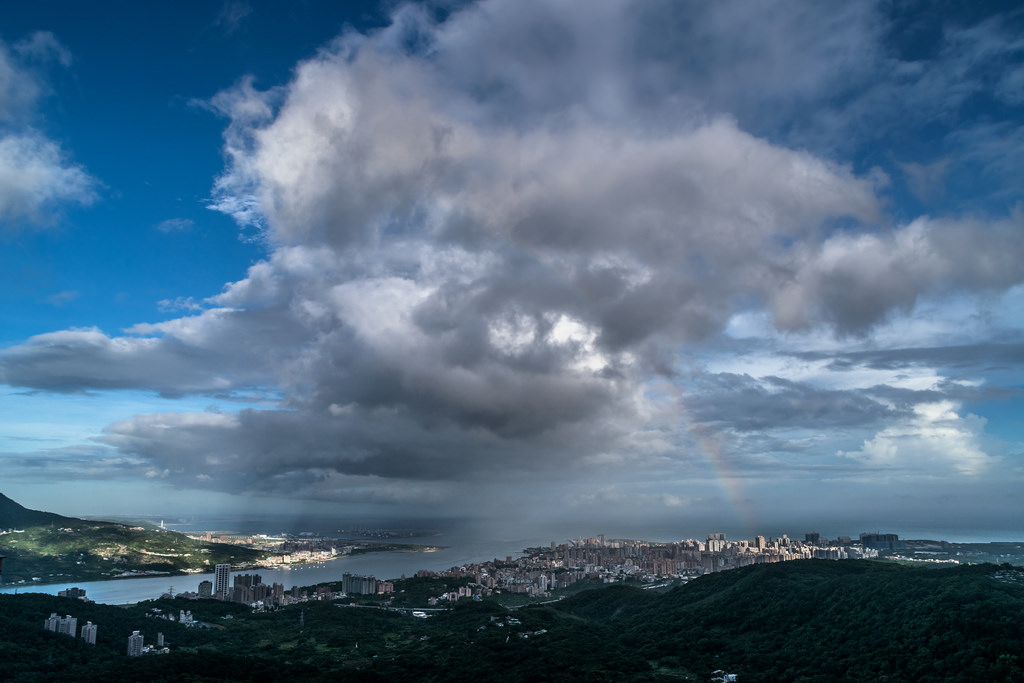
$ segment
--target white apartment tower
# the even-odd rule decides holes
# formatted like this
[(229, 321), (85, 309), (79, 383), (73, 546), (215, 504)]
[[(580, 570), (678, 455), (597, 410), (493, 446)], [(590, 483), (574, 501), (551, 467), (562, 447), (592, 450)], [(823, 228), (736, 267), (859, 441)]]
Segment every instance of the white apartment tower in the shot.
[(77, 632), (77, 618), (68, 615), (65, 617), (60, 619), (57, 625), (56, 632), (74, 637)]
[(57, 632), (57, 628), (60, 620), (56, 613), (51, 613), (50, 617), (44, 620), (44, 628), (49, 631), (53, 632)]

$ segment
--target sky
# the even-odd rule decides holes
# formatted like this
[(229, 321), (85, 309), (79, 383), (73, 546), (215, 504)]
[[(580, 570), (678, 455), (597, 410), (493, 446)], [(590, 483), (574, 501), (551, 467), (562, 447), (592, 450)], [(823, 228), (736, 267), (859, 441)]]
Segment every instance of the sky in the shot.
[(473, 519), (486, 526), (578, 525), (584, 533), (649, 528), (746, 534), (887, 531), (1024, 537), (1024, 130), (1024, 13), (1012, 3), (609, 0), (414, 2), (78, 2), (56, 0), (0, 5), (0, 491), (29, 507), (74, 515), (323, 515), (349, 519)]

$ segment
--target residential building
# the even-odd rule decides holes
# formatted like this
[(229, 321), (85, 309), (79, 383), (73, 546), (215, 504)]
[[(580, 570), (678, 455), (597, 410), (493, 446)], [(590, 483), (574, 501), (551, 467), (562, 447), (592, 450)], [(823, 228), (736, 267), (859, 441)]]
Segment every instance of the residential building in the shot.
[(49, 631), (53, 632), (57, 632), (57, 628), (60, 620), (56, 613), (52, 613), (48, 618), (44, 620), (44, 628)]
[(216, 564), (215, 569), (214, 596), (222, 600), (227, 599), (230, 595), (230, 576), (231, 564)]
[(74, 637), (77, 632), (77, 618), (67, 615), (58, 621), (56, 632)]
[(127, 650), (127, 655), (131, 657), (141, 656), (143, 653), (143, 643), (144, 637), (136, 629), (128, 639)]

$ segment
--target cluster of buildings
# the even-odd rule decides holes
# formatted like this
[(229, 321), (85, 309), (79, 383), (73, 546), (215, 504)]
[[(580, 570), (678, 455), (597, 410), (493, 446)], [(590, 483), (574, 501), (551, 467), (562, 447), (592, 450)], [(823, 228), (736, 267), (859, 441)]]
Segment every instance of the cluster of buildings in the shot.
[(136, 630), (128, 637), (127, 648), (127, 655), (130, 657), (136, 657), (148, 654), (168, 654), (170, 650), (165, 643), (163, 633), (158, 633), (156, 645), (145, 645), (144, 638), (140, 631)]
[(179, 594), (179, 597), (210, 598), (250, 605), (256, 609), (268, 609), (311, 600), (334, 599), (348, 595), (383, 594), (394, 592), (394, 583), (379, 580), (372, 576), (362, 576), (347, 573), (343, 574), (341, 592), (332, 591), (328, 586), (317, 586), (311, 595), (296, 585), (287, 591), (282, 583), (265, 584), (259, 574), (237, 574), (232, 578), (230, 573), (231, 564), (219, 564), (215, 566), (214, 581), (201, 581), (197, 594)]
[(528, 548), (528, 554), (515, 560), (510, 555), (503, 563), (499, 560), (453, 568), (440, 572), (419, 571), (419, 576), (450, 576), (471, 579), (471, 585), (439, 599), (456, 600), (470, 595), (485, 597), (496, 591), (523, 593), (538, 597), (548, 596), (552, 590), (565, 588), (583, 579), (611, 582), (628, 579), (650, 582), (689, 577), (751, 565), (805, 559), (839, 559), (878, 557), (878, 548), (889, 548), (900, 543), (894, 534), (864, 534), (858, 543), (845, 536), (831, 541), (809, 532), (802, 541), (783, 536), (776, 538), (756, 537), (752, 540), (729, 541), (722, 533), (709, 534), (705, 541), (691, 539), (670, 543), (658, 543), (636, 540), (608, 540), (602, 535), (595, 538), (579, 539), (560, 544), (552, 542), (549, 548)]
[(195, 620), (190, 610), (180, 610), (176, 620), (173, 611), (165, 615), (162, 610), (158, 608), (152, 608), (146, 616), (167, 620), (172, 622), (176, 621), (186, 627), (203, 626), (202, 622)]
[[(127, 656), (138, 656), (151, 653), (166, 653), (170, 650), (165, 646), (163, 634), (159, 632), (156, 647), (144, 645), (144, 638), (140, 632), (136, 630), (128, 637), (127, 646)], [(49, 631), (75, 637), (77, 628), (77, 618), (70, 615), (60, 617), (54, 612), (44, 620), (44, 628)], [(80, 630), (80, 637), (88, 644), (95, 645), (98, 627), (89, 620)], [(189, 622), (192, 614), (188, 614)]]
[(206, 532), (202, 534), (188, 534), (191, 539), (207, 542), (214, 542), (244, 546), (263, 550), (269, 553), (260, 565), (271, 566), (314, 563), (331, 560), (337, 557), (350, 554), (357, 546), (342, 543), (337, 539), (314, 537), (298, 539), (257, 534), (249, 536), (240, 536), (226, 535), (214, 536), (213, 532)]
[[(51, 613), (50, 617), (44, 620), (44, 628), (49, 631), (56, 633), (67, 635), (73, 638), (76, 636), (77, 628), (77, 619), (69, 614), (64, 617), (60, 617), (55, 613)], [(97, 626), (90, 621), (81, 627), (80, 636), (86, 643), (96, 645), (96, 640)]]
[[(158, 634), (156, 647), (143, 645), (143, 637), (139, 631), (134, 631), (128, 638), (127, 654), (132, 657), (150, 653), (166, 653), (170, 650), (164, 645), (164, 637), (162, 633)], [(45, 630), (74, 637), (78, 631), (78, 619), (70, 615), (60, 617), (54, 612), (49, 617), (45, 619), (43, 625)], [(98, 626), (89, 621), (80, 628), (79, 636), (88, 644), (95, 645), (97, 636)], [(74, 587), (57, 592), (58, 596), (81, 600), (88, 602), (85, 589)], [(193, 620), (191, 612), (182, 611), (179, 619), (181, 623), (187, 626), (193, 625)]]
[(72, 587), (64, 590), (58, 591), (57, 595), (61, 597), (66, 597), (74, 599), (78, 599), (87, 602), (91, 602), (86, 596), (86, 590), (76, 587)]
[(363, 576), (343, 573), (342, 588), (343, 593), (347, 595), (364, 595), (387, 594), (394, 592), (394, 584), (391, 582), (378, 580), (373, 576)]
[(215, 568), (213, 584), (208, 581), (200, 582), (199, 597), (204, 598), (210, 597), (224, 601), (242, 603), (264, 608), (287, 605), (300, 600), (302, 596), (299, 587), (293, 586), (288, 592), (281, 583), (263, 584), (260, 574), (240, 574), (235, 576), (232, 583), (230, 574), (231, 564), (218, 564)]

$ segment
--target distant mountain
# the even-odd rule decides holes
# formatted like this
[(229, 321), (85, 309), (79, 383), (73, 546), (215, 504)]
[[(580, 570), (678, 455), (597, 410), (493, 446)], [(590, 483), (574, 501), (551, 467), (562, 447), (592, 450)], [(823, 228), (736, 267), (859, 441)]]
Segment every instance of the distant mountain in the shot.
[[(5, 556), (2, 579), (6, 583), (83, 581), (108, 579), (141, 574), (177, 574), (211, 569), (216, 564), (251, 565), (264, 555), (258, 550), (238, 545), (202, 542), (172, 531), (146, 529), (141, 526), (108, 521), (80, 519), (26, 508), (0, 493), (0, 554)], [(4, 658), (0, 648), (0, 662)], [(18, 533), (1, 533), (10, 530)]]
[(83, 523), (79, 519), (67, 517), (53, 513), (29, 509), (0, 493), (0, 529), (22, 528), (30, 526), (37, 526), (55, 524), (63, 525)]

